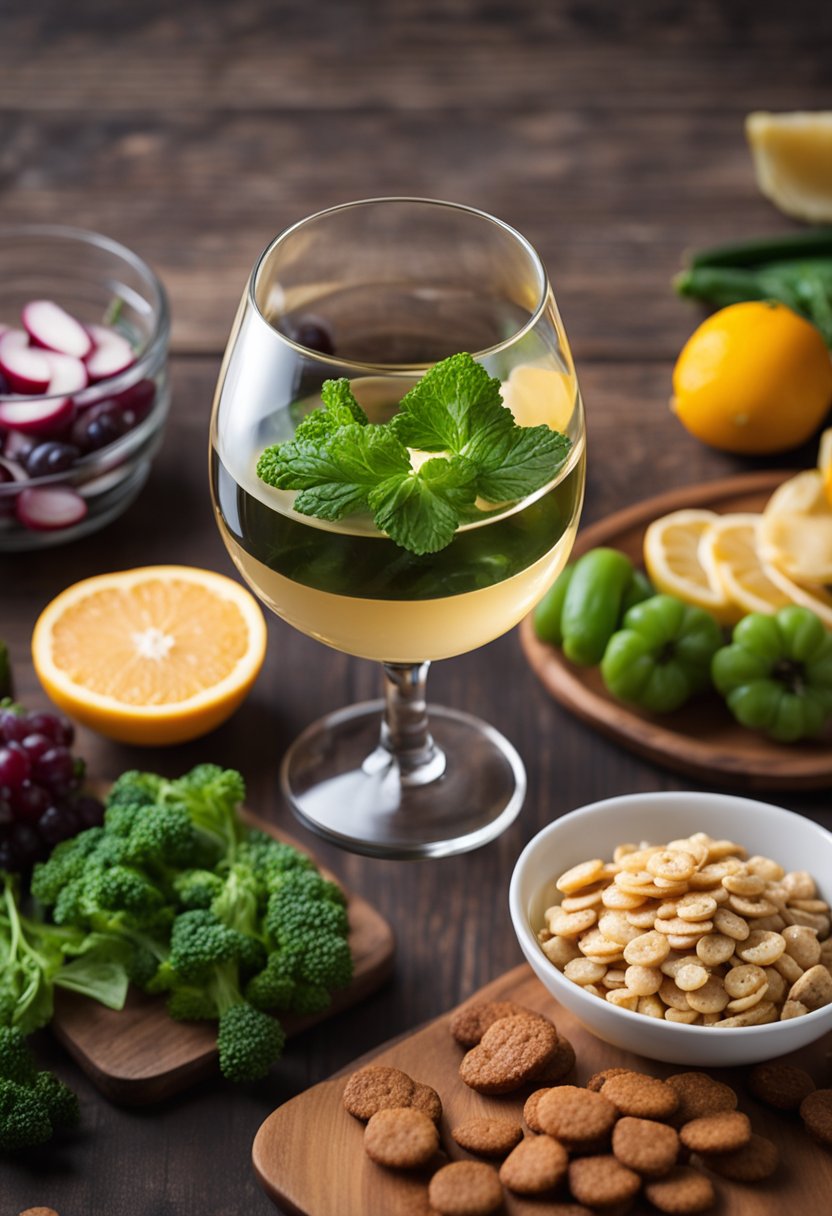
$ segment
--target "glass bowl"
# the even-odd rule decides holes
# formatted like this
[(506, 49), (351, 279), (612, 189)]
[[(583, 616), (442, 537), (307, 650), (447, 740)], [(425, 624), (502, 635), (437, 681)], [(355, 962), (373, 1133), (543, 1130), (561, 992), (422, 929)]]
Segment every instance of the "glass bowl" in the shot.
[[(26, 478), (22, 471), (26, 443), (37, 437), (7, 428), (0, 431), (0, 552), (31, 550), (61, 544), (96, 531), (118, 517), (135, 498), (147, 478), (153, 458), (160, 445), (171, 398), (167, 368), (170, 322), (166, 292), (154, 272), (131, 250), (98, 233), (56, 225), (0, 226), (0, 328), (20, 327), (21, 310), (30, 300), (51, 299), (86, 326), (108, 324), (129, 341), (136, 357), (128, 368), (71, 394), (73, 414), (62, 440), (71, 442), (71, 428), (85, 412), (110, 401), (127, 430), (107, 444), (80, 456), (69, 470)], [(80, 516), (65, 526), (41, 518), (34, 525), (26, 507), (34, 500), (25, 492), (53, 490), (60, 487), (71, 490), (82, 499), (51, 495), (49, 501), (68, 499)], [(0, 402), (45, 401), (45, 397), (13, 396), (1, 385)]]

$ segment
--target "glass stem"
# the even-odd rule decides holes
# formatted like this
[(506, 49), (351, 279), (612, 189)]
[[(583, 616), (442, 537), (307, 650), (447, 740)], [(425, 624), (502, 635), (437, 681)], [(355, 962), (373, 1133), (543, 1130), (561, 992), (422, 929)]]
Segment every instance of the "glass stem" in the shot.
[(430, 731), (426, 698), (426, 685), (430, 661), (418, 664), (383, 663), (385, 683), (385, 709), (380, 732), (379, 751), (394, 761), (398, 768), (401, 782), (410, 785), (422, 785), (437, 779), (445, 770), (445, 755), (435, 742)]

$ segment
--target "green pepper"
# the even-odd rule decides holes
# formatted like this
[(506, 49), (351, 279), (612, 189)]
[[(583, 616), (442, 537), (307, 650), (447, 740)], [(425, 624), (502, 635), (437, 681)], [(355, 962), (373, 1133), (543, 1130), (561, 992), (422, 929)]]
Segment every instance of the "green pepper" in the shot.
[(742, 619), (734, 629), (731, 644), (719, 650), (712, 660), (712, 675), (715, 686), (726, 699), (731, 713), (744, 726), (762, 731), (778, 742), (787, 743), (818, 735), (832, 712), (832, 636), (813, 612), (806, 608), (789, 605), (773, 616), (753, 612)]
[(570, 563), (565, 567), (534, 610), (533, 621), (535, 633), (539, 639), (552, 645), (561, 646), (563, 639), (561, 629), (561, 618), (564, 599), (575, 569), (574, 564)]
[(711, 659), (723, 643), (722, 632), (714, 617), (707, 612), (668, 595), (656, 595), (630, 609), (624, 617), (624, 628), (611, 637), (601, 663), (601, 673), (608, 691), (618, 699), (657, 714), (668, 713), (680, 707), (693, 695), (709, 686)]
[(622, 553), (613, 549), (601, 547), (589, 551), (577, 561), (563, 601), (560, 624), (564, 655), (573, 662), (584, 665), (593, 665), (599, 662), (620, 618), (623, 596), (633, 574), (632, 562)]

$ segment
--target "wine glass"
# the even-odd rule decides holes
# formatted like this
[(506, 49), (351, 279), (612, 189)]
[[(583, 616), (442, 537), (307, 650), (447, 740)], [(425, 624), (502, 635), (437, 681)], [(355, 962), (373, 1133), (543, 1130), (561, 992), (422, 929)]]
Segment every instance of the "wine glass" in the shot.
[[(509, 630), (538, 602), (567, 561), (577, 528), (584, 488), (584, 423), (581, 399), (567, 340), (543, 266), (531, 245), (507, 224), (473, 208), (431, 200), (383, 197), (323, 210), (283, 231), (262, 253), (245, 288), (220, 372), (211, 425), (211, 483), (218, 526), (230, 555), (245, 581), (268, 607), (299, 630), (346, 654), (382, 662), (385, 698), (334, 711), (307, 728), (288, 750), (281, 768), (281, 788), (303, 824), (343, 848), (380, 857), (441, 856), (476, 848), (502, 832), (516, 817), (525, 795), (525, 771), (515, 748), (492, 727), (466, 713), (425, 703), (429, 662), (473, 650)], [(294, 512), (292, 493), (271, 488), (255, 472), (263, 448), (290, 439), (298, 423), (321, 402), (321, 384), (344, 376), (372, 422), (387, 422), (404, 394), (434, 362), (468, 351), (500, 382), (503, 399), (520, 425), (548, 424), (571, 440), (568, 457), (550, 483), (521, 501), (504, 505), (457, 529), (449, 546), (421, 557), (401, 548), (361, 515), (333, 522)]]

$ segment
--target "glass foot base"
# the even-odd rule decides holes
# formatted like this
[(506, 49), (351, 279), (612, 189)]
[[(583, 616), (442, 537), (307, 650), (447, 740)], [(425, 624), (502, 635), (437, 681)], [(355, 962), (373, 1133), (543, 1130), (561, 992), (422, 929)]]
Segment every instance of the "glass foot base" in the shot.
[(377, 857), (408, 858), (447, 856), (480, 847), (503, 832), (516, 817), (525, 799), (526, 772), (517, 751), (498, 731), (471, 715), (431, 705), (429, 709), (430, 730), (439, 751), (422, 774), (403, 775), (392, 755), (379, 745), (379, 730), (385, 702), (380, 700), (355, 705), (331, 714), (308, 727), (287, 751), (281, 769), (281, 787), (296, 816), (311, 830), (344, 849)]

